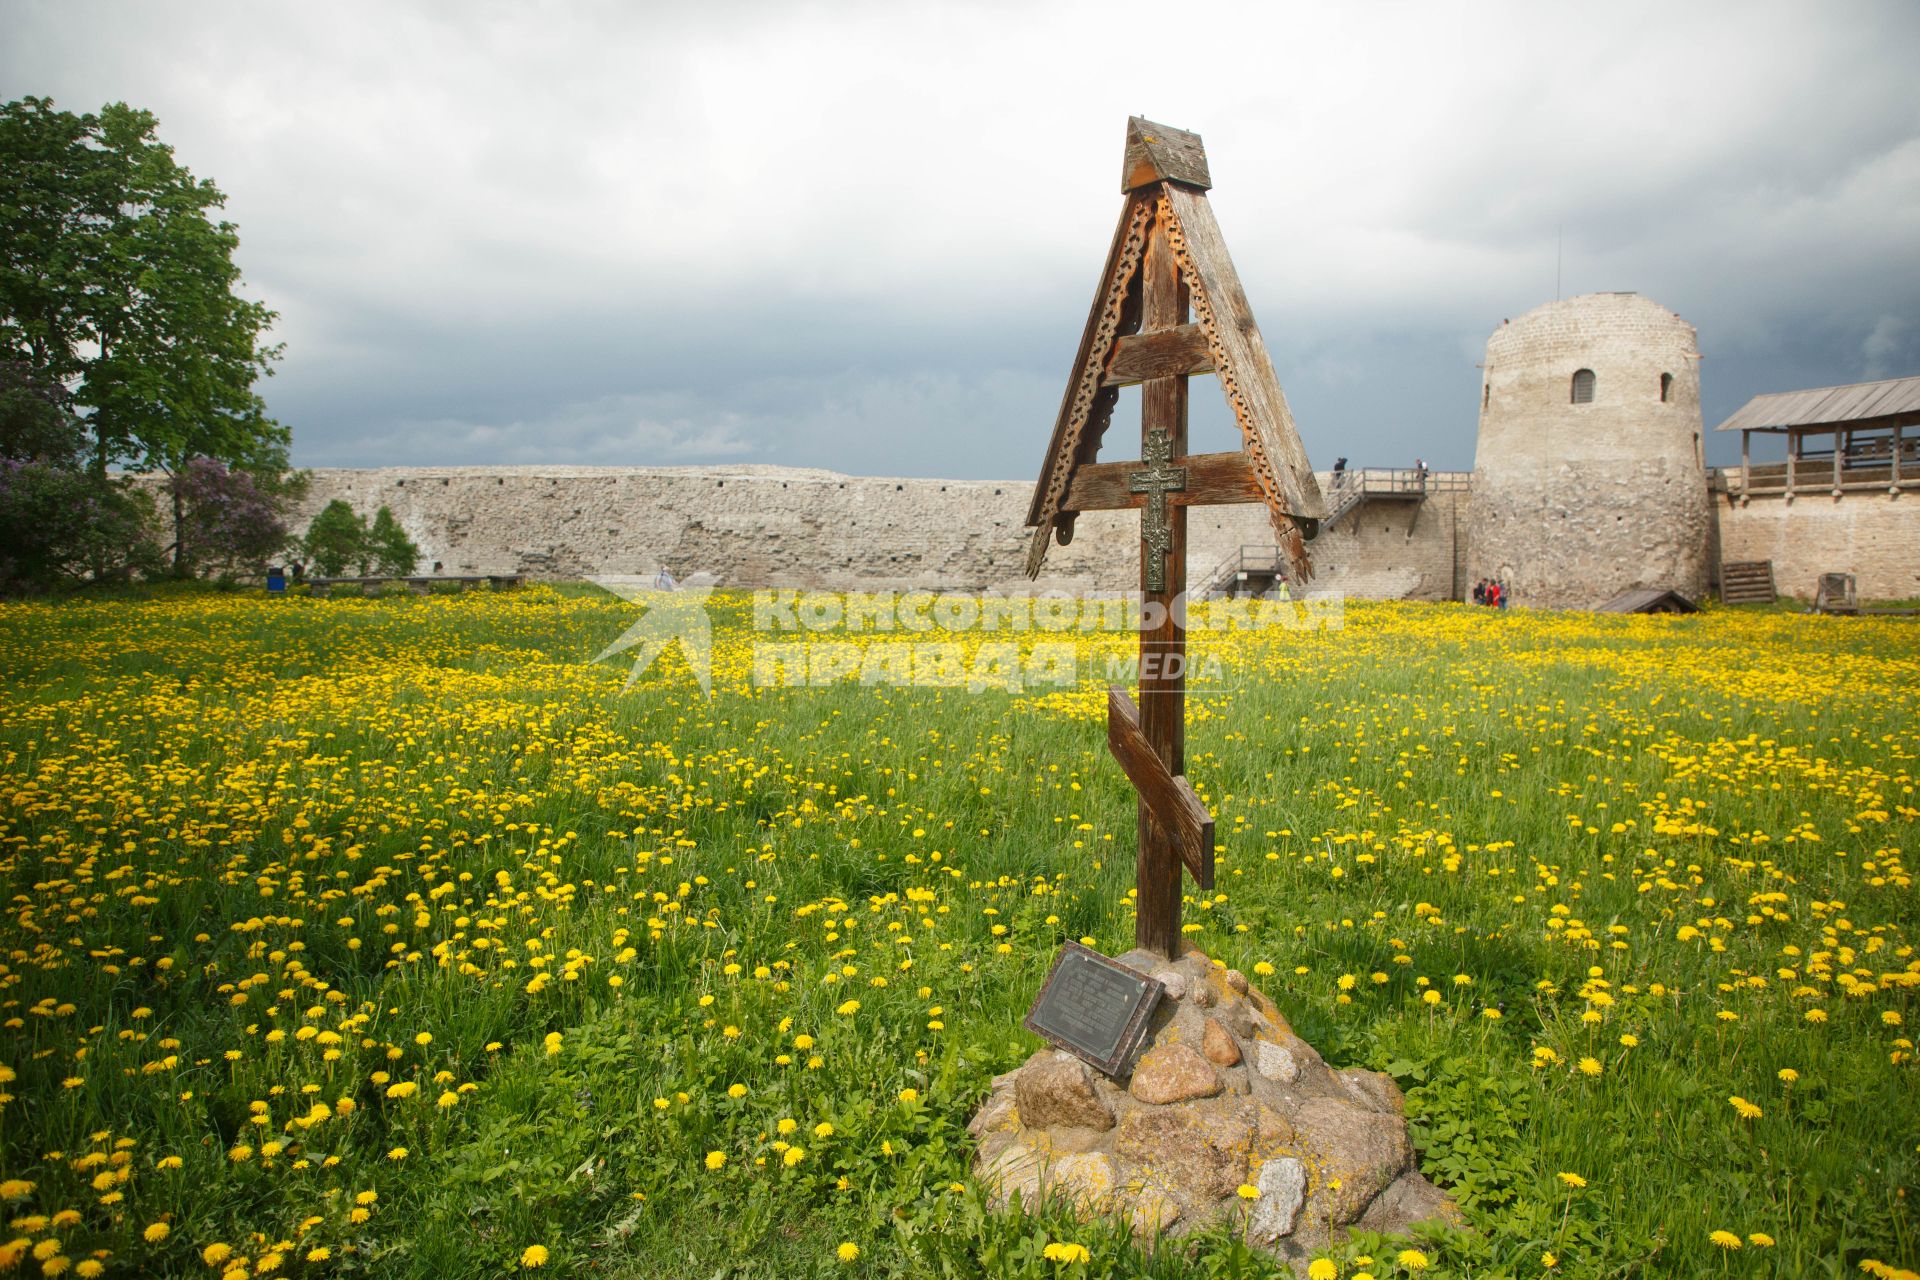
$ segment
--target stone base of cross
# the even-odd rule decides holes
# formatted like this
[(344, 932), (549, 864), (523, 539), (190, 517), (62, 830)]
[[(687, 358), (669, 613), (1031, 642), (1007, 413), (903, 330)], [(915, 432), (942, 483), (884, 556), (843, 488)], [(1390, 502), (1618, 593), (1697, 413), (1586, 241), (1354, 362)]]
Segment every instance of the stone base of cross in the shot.
[[(1211, 180), (1199, 135), (1130, 119), (1122, 180), (1126, 200), (1026, 522), (1034, 531), (1027, 570), (1036, 577), (1051, 541), (1070, 542), (1078, 513), (1091, 510), (1140, 509), (1142, 618), (1138, 705), (1117, 688), (1109, 692), (1108, 745), (1139, 793), (1136, 946), (1172, 959), (1180, 950), (1181, 866), (1187, 866), (1203, 889), (1213, 886), (1213, 822), (1184, 776), (1186, 513), (1188, 506), (1263, 502), (1298, 579), (1312, 576), (1304, 547), (1326, 509), (1245, 295), (1205, 196)], [(1207, 372), (1218, 376), (1243, 438), (1238, 452), (1188, 456), (1188, 379)], [(1141, 386), (1142, 462), (1094, 462), (1123, 385)]]

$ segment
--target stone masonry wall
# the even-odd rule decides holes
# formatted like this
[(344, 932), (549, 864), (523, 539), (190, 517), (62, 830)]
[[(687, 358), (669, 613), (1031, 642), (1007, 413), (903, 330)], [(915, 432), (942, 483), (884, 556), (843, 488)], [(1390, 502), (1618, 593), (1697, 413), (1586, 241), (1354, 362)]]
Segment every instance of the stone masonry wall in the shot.
[[(1023, 575), (1030, 482), (860, 478), (822, 470), (746, 466), (721, 468), (495, 467), (316, 470), (307, 500), (294, 519), (299, 530), (331, 499), (343, 498), (365, 517), (387, 504), (423, 552), (421, 571), (451, 574), (520, 572), (552, 578), (706, 570), (731, 587), (796, 586), (832, 589), (962, 591), (1052, 589), (1115, 592), (1137, 587), (1137, 513), (1090, 513), (1079, 519), (1073, 544), (1051, 548), (1042, 580), (1031, 585)], [(1369, 503), (1309, 544), (1318, 575), (1311, 587), (1360, 597), (1446, 599), (1454, 595), (1469, 495), (1449, 491), (1419, 504)], [(1189, 515), (1189, 581), (1196, 587), (1241, 545), (1273, 546), (1264, 508), (1248, 505), (1192, 509)]]
[(1911, 494), (1896, 498), (1883, 493), (1849, 492), (1840, 497), (1801, 494), (1790, 502), (1779, 496), (1754, 496), (1744, 503), (1716, 494), (1716, 511), (1722, 561), (1772, 560), (1777, 588), (1784, 595), (1812, 599), (1820, 573), (1841, 572), (1856, 574), (1858, 594), (1865, 600), (1920, 599), (1920, 500)]
[[(1698, 351), (1693, 327), (1659, 304), (1633, 294), (1593, 294), (1548, 304), (1502, 326), (1489, 338), (1475, 471), (1469, 578), (1494, 577), (1508, 584), (1513, 603), (1524, 606), (1593, 607), (1631, 588), (1657, 585), (1699, 600), (1707, 589), (1710, 506), (1701, 455)], [(1591, 403), (1572, 403), (1572, 379), (1581, 368), (1594, 372), (1595, 386)]]

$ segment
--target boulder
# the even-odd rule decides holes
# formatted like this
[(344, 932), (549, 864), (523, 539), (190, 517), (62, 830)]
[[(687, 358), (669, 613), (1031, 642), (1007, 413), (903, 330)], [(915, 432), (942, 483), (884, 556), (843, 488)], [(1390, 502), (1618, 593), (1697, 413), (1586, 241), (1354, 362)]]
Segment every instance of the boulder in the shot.
[(1256, 1243), (1269, 1244), (1292, 1233), (1306, 1196), (1307, 1171), (1302, 1161), (1291, 1156), (1263, 1162), (1253, 1184), (1260, 1193), (1249, 1219), (1248, 1234)]
[(1330, 1096), (1304, 1100), (1293, 1113), (1294, 1124), (1318, 1152), (1320, 1185), (1314, 1192), (1316, 1215), (1337, 1224), (1351, 1223), (1380, 1192), (1395, 1181), (1412, 1164), (1413, 1152), (1404, 1121), (1400, 1117), (1362, 1109)]
[(1359, 1104), (1381, 1113), (1398, 1116), (1404, 1115), (1404, 1096), (1392, 1077), (1384, 1073), (1353, 1069), (1339, 1073), (1339, 1078)]
[(1254, 1064), (1257, 1071), (1266, 1078), (1284, 1085), (1294, 1082), (1300, 1074), (1298, 1062), (1290, 1050), (1274, 1042), (1262, 1040), (1256, 1043)]
[(1145, 1103), (1163, 1105), (1212, 1096), (1220, 1092), (1222, 1085), (1218, 1073), (1203, 1055), (1186, 1043), (1161, 1044), (1145, 1054), (1134, 1069), (1129, 1090), (1134, 1097)]
[(1067, 1197), (1077, 1206), (1086, 1209), (1102, 1209), (1109, 1203), (1116, 1185), (1116, 1169), (1111, 1157), (1103, 1153), (1091, 1152), (1061, 1157), (1045, 1170), (1045, 1180), (1050, 1191)]
[(1105, 1130), (1114, 1125), (1112, 1112), (1096, 1091), (1089, 1069), (1085, 1063), (1068, 1053), (1047, 1049), (1034, 1054), (1015, 1076), (1014, 1092), (1021, 1121), (1029, 1128), (1068, 1126)]
[(1464, 1225), (1464, 1219), (1457, 1207), (1436, 1187), (1417, 1171), (1409, 1169), (1375, 1197), (1354, 1225), (1361, 1229), (1385, 1234), (1403, 1233), (1415, 1224), (1438, 1221), (1457, 1228)]
[(1018, 1195), (1024, 1208), (1033, 1209), (1041, 1199), (1041, 1154), (1030, 1147), (1016, 1143), (1008, 1147), (977, 1170), (993, 1204), (1005, 1205)]
[[(1358, 1229), (1394, 1235), (1431, 1219), (1459, 1226), (1460, 1214), (1443, 1193), (1415, 1170), (1401, 1093), (1389, 1076), (1358, 1069), (1333, 1070), (1243, 975), (1190, 948), (1173, 961), (1137, 951), (1122, 961), (1185, 996), (1162, 1001), (1148, 1026), (1148, 1043), (1129, 1076), (1110, 1077), (1051, 1047), (1035, 1054), (1019, 1070), (999, 1076), (968, 1127), (977, 1145), (973, 1167), (999, 1206), (1015, 1195), (1034, 1205), (1044, 1193), (1084, 1216), (1123, 1217), (1142, 1242), (1164, 1232), (1179, 1236), (1224, 1226), (1240, 1232), (1281, 1266), (1301, 1273), (1314, 1256)], [(1249, 1182), (1259, 1193), (1249, 1201), (1238, 1193)]]
[(1116, 1156), (1136, 1170), (1135, 1176), (1147, 1187), (1199, 1201), (1233, 1196), (1244, 1179), (1252, 1134), (1251, 1125), (1231, 1112), (1193, 1107), (1140, 1108), (1124, 1117), (1115, 1135), (1113, 1149)]
[(1206, 1021), (1202, 1049), (1205, 1057), (1218, 1066), (1231, 1067), (1241, 1062), (1242, 1052), (1234, 1037), (1217, 1019), (1209, 1017)]
[(1178, 1202), (1158, 1189), (1147, 1188), (1135, 1198), (1129, 1213), (1131, 1231), (1138, 1236), (1152, 1236), (1173, 1226), (1182, 1217), (1182, 1209)]

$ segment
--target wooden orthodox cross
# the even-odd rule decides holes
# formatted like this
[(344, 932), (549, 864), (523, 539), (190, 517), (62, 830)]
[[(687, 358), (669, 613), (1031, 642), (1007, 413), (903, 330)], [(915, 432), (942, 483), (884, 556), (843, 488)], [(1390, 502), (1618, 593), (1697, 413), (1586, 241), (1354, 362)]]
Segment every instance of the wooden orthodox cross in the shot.
[[(1109, 747), (1139, 793), (1136, 946), (1172, 958), (1180, 947), (1181, 867), (1186, 866), (1204, 890), (1213, 886), (1213, 822), (1184, 776), (1186, 509), (1190, 506), (1263, 502), (1298, 578), (1311, 576), (1304, 545), (1324, 514), (1323, 501), (1248, 303), (1205, 195), (1211, 179), (1200, 137), (1134, 117), (1128, 123), (1123, 180), (1125, 203), (1026, 520), (1034, 530), (1026, 569), (1037, 578), (1051, 542), (1069, 543), (1080, 511), (1142, 509), (1139, 709), (1121, 689), (1109, 690)], [(1242, 435), (1241, 451), (1188, 456), (1188, 377), (1208, 372), (1217, 375)], [(1094, 462), (1121, 386), (1141, 385), (1143, 462)]]

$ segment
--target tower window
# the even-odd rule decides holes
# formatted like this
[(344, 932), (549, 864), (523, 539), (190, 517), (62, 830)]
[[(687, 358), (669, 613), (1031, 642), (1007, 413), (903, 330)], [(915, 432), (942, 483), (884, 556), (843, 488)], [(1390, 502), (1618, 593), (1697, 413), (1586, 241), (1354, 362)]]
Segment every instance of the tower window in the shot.
[(1575, 404), (1584, 404), (1593, 402), (1595, 387), (1595, 373), (1590, 369), (1580, 369), (1573, 374), (1571, 389), (1571, 402)]
[(1663, 404), (1669, 401), (1672, 382), (1672, 374), (1663, 372), (1660, 379), (1660, 400)]
[(1483, 409), (1489, 406), (1490, 400), (1490, 384), (1483, 384)]

